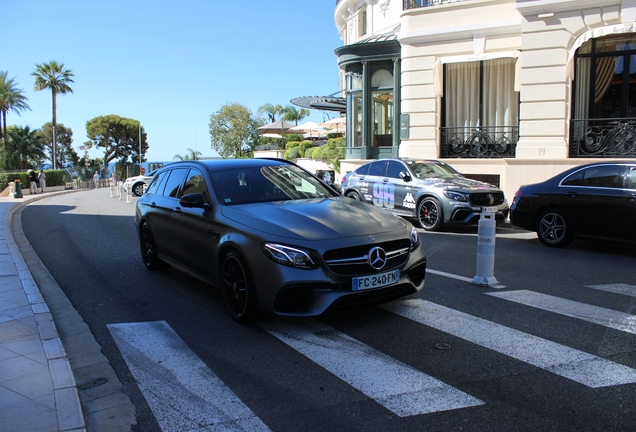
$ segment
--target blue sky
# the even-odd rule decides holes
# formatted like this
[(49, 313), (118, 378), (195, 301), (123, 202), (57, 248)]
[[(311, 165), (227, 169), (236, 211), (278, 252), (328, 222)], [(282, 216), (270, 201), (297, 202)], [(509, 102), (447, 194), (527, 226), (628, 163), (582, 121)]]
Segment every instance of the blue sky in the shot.
[[(91, 2), (76, 0), (40, 1), (12, 1), (0, 13), (0, 35), (3, 42), (0, 57), (0, 71), (7, 71), (9, 78), (15, 78), (27, 98), (32, 111), (8, 112), (8, 124), (38, 128), (52, 119), (51, 91), (33, 92), (33, 73), (36, 64), (54, 60), (62, 63), (76, 75), (72, 94), (59, 95), (57, 101), (57, 121), (72, 129), (75, 149), (87, 141), (85, 123), (94, 117), (111, 114), (140, 120), (148, 135), (149, 148), (147, 159), (151, 161), (169, 161), (177, 154), (186, 154), (188, 148), (195, 148), (205, 156), (217, 156), (209, 145), (209, 116), (231, 101), (246, 105), (254, 113), (265, 103), (289, 105), (292, 98), (311, 95), (326, 95), (339, 91), (339, 80), (335, 50), (342, 45), (333, 20), (335, 1), (304, 2), (295, 0), (260, 1), (256, 0), (228, 1), (211, 0), (191, 1), (125, 1)], [(310, 121), (323, 122), (322, 111), (311, 110)], [(103, 152), (92, 150), (90, 157), (103, 157)]]

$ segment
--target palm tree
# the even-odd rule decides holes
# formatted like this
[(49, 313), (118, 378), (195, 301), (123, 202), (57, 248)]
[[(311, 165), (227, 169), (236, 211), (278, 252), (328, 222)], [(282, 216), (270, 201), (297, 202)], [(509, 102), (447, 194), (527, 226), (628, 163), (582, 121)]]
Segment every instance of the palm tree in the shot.
[(294, 107), (295, 106), (290, 105), (283, 108), (283, 115), (282, 119), (290, 122), (294, 121), (296, 126), (298, 125), (298, 121), (300, 121), (310, 115), (310, 111), (306, 109), (302, 108), (299, 110)]
[(276, 116), (277, 116), (283, 113), (283, 107), (280, 105), (274, 105), (267, 103), (258, 108), (257, 115), (259, 117), (263, 114), (267, 114), (271, 124), (276, 121)]
[(195, 160), (199, 159), (202, 154), (202, 153), (189, 148), (187, 149), (188, 153), (185, 155), (178, 155), (178, 154), (173, 157), (173, 160), (179, 160), (184, 161), (191, 160)]
[(2, 129), (2, 136), (6, 144), (7, 137), (7, 127), (6, 116), (8, 111), (11, 110), (18, 114), (22, 111), (30, 108), (26, 102), (27, 98), (23, 94), (23, 90), (16, 88), (15, 78), (7, 79), (7, 72), (0, 71), (0, 111), (2, 111), (2, 117), (0, 120), (0, 125)]
[(36, 71), (31, 74), (35, 77), (34, 91), (38, 91), (50, 89), (52, 93), (52, 132), (53, 156), (52, 160), (53, 164), (53, 169), (56, 169), (56, 140), (55, 136), (56, 120), (56, 98), (57, 94), (73, 93), (72, 89), (69, 84), (74, 82), (74, 75), (72, 71), (65, 68), (64, 64), (53, 61), (48, 62), (50, 63), (36, 64)]
[(11, 126), (8, 130), (8, 140), (6, 143), (7, 155), (6, 157), (7, 169), (17, 169), (24, 170), (30, 167), (35, 168), (45, 156), (45, 152), (46, 140), (38, 130), (30, 130), (29, 126), (20, 127), (16, 126)]

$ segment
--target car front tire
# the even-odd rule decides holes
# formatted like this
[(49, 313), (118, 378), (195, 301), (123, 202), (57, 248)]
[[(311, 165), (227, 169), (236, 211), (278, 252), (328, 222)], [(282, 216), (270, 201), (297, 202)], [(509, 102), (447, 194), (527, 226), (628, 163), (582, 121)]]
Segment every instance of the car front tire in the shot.
[(248, 323), (254, 321), (257, 316), (257, 302), (254, 285), (247, 265), (239, 253), (235, 251), (231, 251), (223, 258), (221, 270), (223, 295), (226, 306), (232, 318), (239, 323)]
[(440, 201), (432, 197), (424, 197), (419, 203), (417, 209), (417, 219), (421, 227), (427, 231), (439, 231), (443, 225), (443, 212)]
[(571, 243), (574, 237), (571, 223), (565, 214), (559, 210), (551, 209), (542, 213), (538, 219), (536, 230), (539, 240), (546, 246), (559, 248), (564, 247)]
[(144, 222), (140, 229), (140, 244), (142, 259), (146, 269), (154, 271), (166, 267), (166, 263), (158, 258), (158, 253), (153, 234), (148, 223)]

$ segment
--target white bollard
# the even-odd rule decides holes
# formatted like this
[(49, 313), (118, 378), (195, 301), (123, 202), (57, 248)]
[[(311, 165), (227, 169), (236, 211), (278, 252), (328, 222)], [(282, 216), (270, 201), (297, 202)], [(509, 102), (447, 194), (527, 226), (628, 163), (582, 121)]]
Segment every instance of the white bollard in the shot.
[(132, 187), (129, 187), (126, 193), (126, 203), (132, 203), (131, 199), (132, 197)]
[(123, 182), (119, 182), (117, 190), (119, 200), (122, 200), (122, 196)]
[(477, 262), (477, 270), (476, 275), (470, 283), (483, 286), (495, 286), (500, 284), (494, 276), (495, 244), (496, 227), (495, 214), (488, 208), (483, 208), (478, 225)]
[(110, 198), (114, 198), (114, 196), (113, 191), (115, 187), (116, 189), (116, 187), (111, 181), (110, 186)]

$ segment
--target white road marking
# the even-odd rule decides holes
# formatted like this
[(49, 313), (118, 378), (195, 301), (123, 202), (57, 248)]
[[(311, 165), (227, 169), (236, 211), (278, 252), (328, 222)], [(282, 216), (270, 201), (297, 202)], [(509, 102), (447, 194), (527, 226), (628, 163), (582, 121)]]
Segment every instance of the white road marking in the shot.
[(281, 320), (262, 321), (258, 324), (273, 335), (327, 370), (399, 416), (403, 417), (482, 405), (484, 402), (415, 369), (367, 345), (313, 319), (295, 320), (291, 323)]
[(430, 302), (418, 299), (398, 301), (382, 306), (387, 310), (420, 323), (530, 364), (550, 372), (593, 388), (632, 383), (636, 383), (636, 370), (578, 350), (568, 347), (498, 324)]
[(212, 430), (255, 431), (269, 431), (268, 427), (196, 356), (165, 321), (152, 322), (111, 324), (108, 327), (138, 385), (163, 431), (205, 431)]
[(636, 286), (632, 285), (624, 284), (606, 284), (602, 285), (590, 285), (586, 287), (609, 292), (616, 293), (625, 295), (633, 297), (636, 297)]
[(561, 298), (526, 290), (513, 291), (492, 293), (486, 293), (486, 294), (518, 303), (582, 320), (629, 333), (636, 334), (636, 315), (633, 315), (571, 300)]

